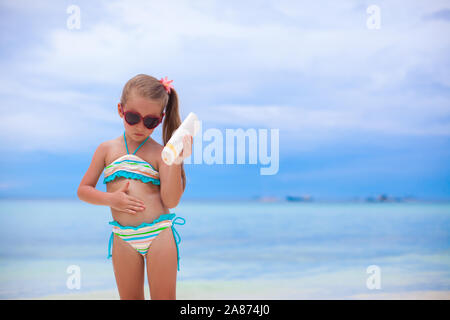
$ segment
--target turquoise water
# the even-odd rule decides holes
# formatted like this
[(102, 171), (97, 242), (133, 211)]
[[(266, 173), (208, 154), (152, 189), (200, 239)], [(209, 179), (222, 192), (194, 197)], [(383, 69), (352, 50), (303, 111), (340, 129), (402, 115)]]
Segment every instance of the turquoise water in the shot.
[[(381, 271), (382, 292), (404, 292), (422, 290), (450, 290), (450, 203), (294, 203), (284, 202), (270, 203), (248, 202), (184, 202), (170, 211), (186, 219), (186, 225), (175, 226), (181, 236), (179, 281), (196, 280), (286, 280), (298, 281), (304, 290), (315, 290), (324, 296), (336, 298), (369, 292), (366, 283), (368, 265), (378, 265)], [(111, 260), (106, 259), (111, 220), (109, 208), (91, 205), (80, 201), (26, 200), (1, 200), (0, 205), (0, 221), (3, 229), (0, 235), (0, 298), (29, 298), (52, 294), (74, 293), (66, 286), (68, 265), (78, 265), (81, 271), (81, 292), (116, 289)]]

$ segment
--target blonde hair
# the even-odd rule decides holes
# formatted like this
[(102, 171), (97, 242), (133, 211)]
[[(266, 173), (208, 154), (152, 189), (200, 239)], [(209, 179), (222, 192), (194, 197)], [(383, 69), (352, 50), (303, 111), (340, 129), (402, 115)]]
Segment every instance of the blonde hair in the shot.
[[(165, 115), (162, 126), (162, 131), (163, 145), (166, 145), (173, 133), (181, 124), (181, 119), (179, 114), (178, 97), (176, 90), (172, 88), (169, 95), (163, 84), (157, 79), (155, 77), (144, 74), (139, 74), (128, 80), (123, 89), (120, 101), (124, 107), (132, 91), (133, 92), (141, 97), (161, 102), (161, 116), (164, 111)], [(182, 162), (181, 167), (181, 172), (183, 187), (183, 192), (186, 186), (186, 177), (184, 169), (184, 165)]]

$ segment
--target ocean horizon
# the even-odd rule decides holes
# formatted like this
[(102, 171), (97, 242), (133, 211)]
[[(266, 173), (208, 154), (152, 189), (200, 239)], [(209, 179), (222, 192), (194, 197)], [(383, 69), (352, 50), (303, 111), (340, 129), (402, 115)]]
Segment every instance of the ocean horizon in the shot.
[[(310, 200), (287, 200), (287, 198), (292, 196), (287, 195), (283, 197), (277, 196), (264, 196), (242, 197), (203, 197), (205, 198), (197, 197), (182, 197), (181, 202), (213, 202), (217, 201), (232, 202), (236, 201), (251, 202), (298, 202), (309, 203), (320, 202), (318, 203), (327, 202), (363, 202), (388, 203), (392, 202), (405, 203), (415, 202), (426, 203), (441, 203), (450, 202), (450, 197), (427, 197), (405, 196), (391, 196), (386, 200), (382, 200), (380, 201), (375, 198), (378, 196), (363, 196), (341, 197), (314, 197)], [(54, 197), (48, 196), (39, 196), (35, 197), (25, 196), (0, 196), (0, 201), (6, 201), (10, 200), (13, 201), (47, 200), (64, 201), (80, 201), (78, 197), (66, 197), (58, 196)], [(301, 195), (294, 197), (302, 197)]]
[[(428, 296), (450, 299), (450, 203), (421, 201), (413, 202), (294, 202), (284, 201), (264, 202), (243, 200), (199, 201), (182, 199), (180, 205), (170, 211), (186, 219), (186, 224), (175, 226), (182, 239), (180, 246), (180, 269), (178, 273), (177, 294), (178, 299), (206, 299), (213, 298), (234, 299), (270, 298), (277, 299), (367, 299), (405, 297), (414, 298)], [(0, 199), (0, 221), (4, 227), (0, 237), (0, 299), (28, 299), (50, 297), (93, 297), (97, 299), (118, 298), (111, 260), (106, 259), (111, 217), (109, 207), (91, 205), (77, 199), (37, 200)], [(67, 284), (69, 266), (78, 266), (81, 272), (81, 289), (70, 289)], [(370, 266), (378, 267), (381, 287), (377, 289), (369, 288)]]

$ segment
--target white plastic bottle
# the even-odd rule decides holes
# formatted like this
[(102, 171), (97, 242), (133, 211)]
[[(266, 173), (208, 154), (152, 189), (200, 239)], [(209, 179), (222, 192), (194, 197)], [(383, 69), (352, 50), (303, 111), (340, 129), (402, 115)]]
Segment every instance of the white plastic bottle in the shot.
[(168, 165), (172, 165), (174, 161), (178, 156), (181, 152), (183, 148), (183, 138), (186, 134), (190, 134), (194, 137), (199, 130), (199, 121), (197, 116), (191, 111), (182, 123), (175, 131), (172, 136), (167, 143), (162, 152), (161, 156), (164, 162)]

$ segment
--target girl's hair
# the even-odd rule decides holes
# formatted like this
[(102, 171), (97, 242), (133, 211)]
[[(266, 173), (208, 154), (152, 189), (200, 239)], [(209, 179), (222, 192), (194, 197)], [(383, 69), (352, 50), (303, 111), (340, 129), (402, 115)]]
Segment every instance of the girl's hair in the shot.
[[(147, 98), (156, 101), (160, 101), (162, 110), (161, 113), (165, 111), (165, 118), (164, 116), (162, 131), (163, 145), (166, 145), (173, 133), (181, 124), (181, 119), (179, 114), (178, 97), (175, 89), (171, 88), (170, 94), (168, 94), (163, 84), (158, 80), (155, 77), (144, 74), (138, 74), (126, 83), (123, 89), (120, 101), (123, 106), (125, 106), (128, 98), (132, 92), (144, 98)], [(186, 177), (184, 169), (184, 165), (182, 162), (181, 167), (181, 172), (183, 187), (183, 192), (186, 186)]]

